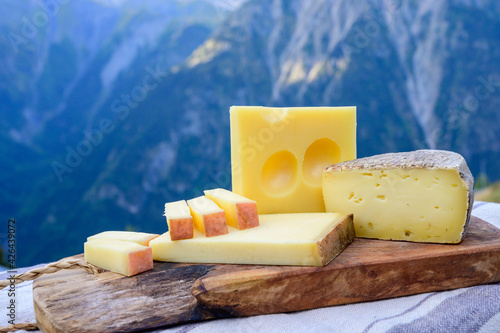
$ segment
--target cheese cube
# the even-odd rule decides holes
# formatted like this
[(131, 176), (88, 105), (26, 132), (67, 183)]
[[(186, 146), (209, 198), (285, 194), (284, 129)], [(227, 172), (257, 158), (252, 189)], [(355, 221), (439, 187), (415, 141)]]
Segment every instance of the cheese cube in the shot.
[(333, 213), (298, 213), (294, 214), (272, 214), (259, 216), (260, 227), (243, 230), (237, 230), (229, 226), (229, 234), (211, 238), (205, 237), (195, 229), (194, 238), (172, 242), (167, 232), (150, 242), (154, 260), (173, 262), (239, 264), (283, 265), (323, 266), (327, 264), (343, 250), (354, 238), (354, 228), (352, 222), (352, 215), (344, 215)]
[(331, 164), (356, 158), (356, 107), (310, 107), (276, 108), (249, 106), (233, 106), (230, 110), (232, 181), (232, 190), (258, 203), (258, 214), (304, 212), (324, 212), (325, 208), (322, 193), (322, 172), (325, 167)]
[(227, 224), (234, 228), (242, 230), (258, 226), (259, 222), (257, 211), (257, 206), (256, 202), (233, 192), (219, 188), (218, 189), (208, 190), (204, 191), (206, 197), (212, 200), (225, 211)]
[(133, 242), (101, 238), (103, 239), (95, 239), (84, 243), (84, 254), (85, 260), (89, 263), (107, 270), (129, 276), (135, 275), (153, 268), (152, 250), (150, 247), (137, 244)]
[(119, 231), (105, 231), (87, 238), (88, 241), (99, 239), (111, 239), (134, 242), (141, 245), (148, 246), (150, 241), (151, 240), (159, 236), (158, 234), (145, 233), (141, 232)]
[(473, 203), (473, 178), (462, 156), (453, 152), (433, 150), (420, 150), (407, 153), (384, 154), (333, 165), (325, 170), (323, 180), (323, 192), (327, 211), (333, 211), (354, 214), (354, 224), (357, 237), (437, 243), (459, 243), (465, 235)]
[(193, 237), (193, 219), (191, 215), (190, 210), (185, 200), (181, 200), (176, 202), (166, 203), (165, 206), (165, 214), (167, 221), (168, 227), (172, 240), (188, 239)]
[(225, 213), (216, 203), (204, 196), (202, 196), (186, 201), (189, 207), (194, 221), (194, 224), (199, 231), (209, 237), (216, 236), (229, 233), (228, 231)]

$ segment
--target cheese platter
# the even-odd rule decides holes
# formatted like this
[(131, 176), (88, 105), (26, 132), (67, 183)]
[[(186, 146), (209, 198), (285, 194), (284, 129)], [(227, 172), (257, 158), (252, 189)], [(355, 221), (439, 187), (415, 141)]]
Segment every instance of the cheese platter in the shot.
[(378, 300), (435, 291), (455, 289), (500, 281), (500, 230), (487, 222), (472, 216), (464, 240), (458, 245), (420, 243), (356, 238), (345, 250), (326, 266), (316, 267), (210, 264), (154, 262), (154, 269), (129, 277), (107, 271), (95, 275), (87, 273), (84, 269), (64, 270), (38, 278), (33, 284), (33, 297), (37, 324), (43, 332), (91, 332), (138, 331), (212, 319), (238, 317), (297, 311), (335, 305)]

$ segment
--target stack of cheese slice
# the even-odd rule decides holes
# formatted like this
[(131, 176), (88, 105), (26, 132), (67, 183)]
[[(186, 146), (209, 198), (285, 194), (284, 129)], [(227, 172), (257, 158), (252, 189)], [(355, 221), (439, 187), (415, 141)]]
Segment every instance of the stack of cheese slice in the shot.
[(170, 236), (173, 241), (193, 238), (193, 226), (201, 233), (208, 237), (223, 235), (228, 233), (228, 225), (237, 229), (242, 230), (255, 227), (259, 225), (259, 221), (256, 202), (235, 193), (224, 189), (219, 188), (205, 191), (205, 196), (201, 196), (187, 201), (182, 200), (165, 204), (165, 214), (167, 221)]
[(85, 260), (94, 265), (114, 272), (129, 276), (135, 275), (153, 268), (152, 249), (148, 246), (151, 241), (159, 235), (146, 233), (119, 231), (108, 231), (89, 237), (84, 245), (84, 252)]

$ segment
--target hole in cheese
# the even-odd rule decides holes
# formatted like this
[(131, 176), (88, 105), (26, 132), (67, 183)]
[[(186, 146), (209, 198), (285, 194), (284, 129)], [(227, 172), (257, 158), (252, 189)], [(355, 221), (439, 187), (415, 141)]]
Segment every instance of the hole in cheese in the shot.
[(297, 181), (298, 165), (295, 155), (289, 151), (283, 150), (271, 155), (265, 163), (261, 173), (261, 179), (264, 189), (271, 194), (276, 195), (280, 195), (285, 194), (293, 188)]
[(307, 149), (304, 156), (302, 171), (304, 178), (308, 183), (319, 186), (321, 185), (323, 170), (329, 165), (337, 163), (341, 161), (341, 151), (339, 146), (332, 140), (328, 138), (323, 138), (313, 142)]

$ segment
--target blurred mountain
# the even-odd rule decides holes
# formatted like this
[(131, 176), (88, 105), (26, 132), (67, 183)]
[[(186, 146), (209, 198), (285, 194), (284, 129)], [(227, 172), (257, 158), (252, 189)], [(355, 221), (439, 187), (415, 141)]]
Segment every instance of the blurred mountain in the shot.
[[(117, 126), (134, 124), (123, 120), (123, 105), (134, 107), (134, 100), (146, 99), (149, 89), (155, 89), (166, 74), (186, 59), (214, 30), (239, 2), (220, 5), (212, 1), (166, 1), (155, 0), (93, 1), (89, 0), (61, 1), (3, 1), (7, 11), (2, 11), (0, 29), (0, 102), (2, 114), (0, 125), (0, 151), (3, 157), (0, 167), (1, 188), (0, 193), (0, 206), (4, 216), (15, 217), (18, 222), (18, 265), (55, 259), (64, 254), (81, 252), (82, 241), (89, 230), (102, 229), (108, 225), (122, 229), (136, 221), (128, 219), (129, 209), (127, 200), (113, 197), (113, 202), (120, 202), (119, 211), (126, 207), (126, 214), (115, 215), (112, 222), (107, 221), (116, 208), (103, 206), (95, 211), (90, 202), (90, 187), (111, 164), (116, 162), (100, 141), (99, 124), (104, 120), (117, 121)], [(70, 151), (80, 151), (79, 143), (84, 143), (90, 132), (94, 134), (92, 153), (80, 164), (76, 156), (71, 168), (74, 172), (62, 170), (62, 176), (56, 172), (58, 164), (68, 166), (66, 159)], [(107, 132), (106, 144), (121, 142), (120, 138)], [(112, 186), (109, 191), (101, 190), (104, 196), (118, 195)], [(127, 175), (123, 175), (123, 184), (128, 184)]]
[(464, 154), (474, 174), (485, 173), (492, 180), (500, 178), (500, 76), (500, 38), (500, 3), (493, 1), (387, 1), (369, 0), (356, 2), (327, 0), (307, 1), (254, 0), (246, 1), (72, 1), (44, 10), (37, 1), (5, 1), (9, 10), (2, 12), (0, 70), (0, 100), (2, 111), (0, 151), (4, 157), (0, 167), (3, 186), (0, 193), (2, 211), (18, 220), (18, 265), (51, 260), (81, 252), (84, 237), (103, 230), (128, 229), (162, 233), (167, 227), (161, 212), (166, 201), (190, 198), (211, 187), (230, 187), (229, 124), (228, 110), (231, 105), (299, 106), (304, 105), (356, 105), (358, 109), (358, 156), (423, 148), (449, 149)]
[[(500, 182), (496, 182), (492, 184), (489, 184), (479, 189), (476, 189), (474, 199), (477, 201), (483, 201), (500, 203)], [(481, 176), (478, 177), (481, 178)]]

